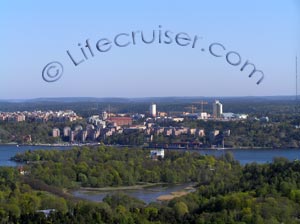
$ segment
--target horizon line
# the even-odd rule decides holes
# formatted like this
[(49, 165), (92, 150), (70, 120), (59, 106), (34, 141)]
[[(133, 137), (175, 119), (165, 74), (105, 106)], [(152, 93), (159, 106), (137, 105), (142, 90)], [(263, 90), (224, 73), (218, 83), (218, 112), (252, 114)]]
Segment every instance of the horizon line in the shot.
[(231, 96), (225, 96), (217, 95), (215, 96), (151, 96), (135, 97), (107, 96), (100, 97), (94, 96), (65, 96), (49, 97), (45, 97), (25, 98), (0, 98), (0, 101), (6, 101), (29, 100), (48, 99), (67, 99), (78, 98), (85, 99), (83, 98), (102, 99), (138, 99), (157, 98), (253, 98), (272, 97), (296, 97), (293, 95), (254, 95), (256, 96), (251, 95)]

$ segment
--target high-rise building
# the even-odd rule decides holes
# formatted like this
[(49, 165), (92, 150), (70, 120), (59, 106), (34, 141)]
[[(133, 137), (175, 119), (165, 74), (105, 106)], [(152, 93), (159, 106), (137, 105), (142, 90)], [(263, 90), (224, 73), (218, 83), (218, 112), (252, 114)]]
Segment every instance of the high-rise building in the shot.
[(82, 130), (80, 134), (81, 140), (81, 142), (85, 142), (88, 135), (88, 134), (87, 130)]
[(76, 132), (75, 131), (71, 131), (70, 136), (70, 142), (74, 142), (76, 136)]
[(215, 102), (213, 104), (213, 116), (216, 118), (220, 118), (222, 116), (223, 112), (223, 105), (218, 101), (220, 100), (215, 100)]
[(150, 114), (152, 117), (156, 117), (156, 104), (153, 104), (153, 102), (150, 106)]
[(59, 137), (60, 135), (60, 130), (57, 128), (53, 128), (52, 132), (52, 136), (55, 137)]
[(105, 120), (108, 118), (108, 113), (105, 111), (103, 111), (102, 114), (102, 119)]
[(64, 126), (63, 133), (64, 137), (70, 137), (71, 133), (71, 128), (67, 126), (65, 128)]

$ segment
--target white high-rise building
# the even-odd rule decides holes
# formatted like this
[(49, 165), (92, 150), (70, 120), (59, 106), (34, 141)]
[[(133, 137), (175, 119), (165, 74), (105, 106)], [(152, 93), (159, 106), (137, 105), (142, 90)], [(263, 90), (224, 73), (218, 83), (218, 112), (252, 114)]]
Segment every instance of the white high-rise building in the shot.
[(102, 114), (102, 119), (105, 120), (108, 118), (108, 113), (105, 111), (103, 111)]
[(150, 107), (150, 114), (152, 117), (156, 117), (156, 112), (157, 114), (156, 109), (156, 104), (151, 104)]
[(60, 130), (57, 128), (53, 128), (52, 132), (52, 136), (55, 137), (60, 137)]
[(220, 100), (215, 100), (215, 102), (213, 104), (213, 116), (216, 118), (220, 118), (222, 116), (223, 112), (223, 105), (218, 101)]
[(64, 127), (63, 132), (64, 137), (69, 137), (71, 134), (71, 128), (67, 126), (68, 127)]

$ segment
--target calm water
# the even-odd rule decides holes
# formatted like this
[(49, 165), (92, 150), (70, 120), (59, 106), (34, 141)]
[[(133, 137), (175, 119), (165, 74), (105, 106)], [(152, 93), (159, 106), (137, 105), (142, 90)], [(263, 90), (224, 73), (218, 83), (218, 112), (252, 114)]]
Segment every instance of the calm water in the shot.
[(15, 162), (14, 161), (10, 161), (10, 158), (14, 156), (18, 153), (20, 153), (30, 150), (32, 151), (41, 149), (48, 150), (58, 149), (62, 150), (69, 149), (72, 147), (66, 146), (61, 147), (47, 146), (21, 146), (17, 147), (16, 145), (0, 145), (0, 166), (15, 166), (19, 165)]
[(171, 193), (171, 192), (180, 191), (192, 185), (191, 183), (184, 183), (186, 184), (172, 185), (162, 185), (133, 190), (107, 191), (99, 192), (101, 191), (87, 191), (81, 190), (73, 192), (73, 195), (79, 198), (87, 199), (87, 200), (99, 202), (102, 201), (105, 196), (109, 194), (113, 194), (117, 192), (121, 192), (125, 193), (130, 196), (133, 197), (137, 198), (147, 203), (154, 202), (159, 196), (163, 195), (167, 195)]

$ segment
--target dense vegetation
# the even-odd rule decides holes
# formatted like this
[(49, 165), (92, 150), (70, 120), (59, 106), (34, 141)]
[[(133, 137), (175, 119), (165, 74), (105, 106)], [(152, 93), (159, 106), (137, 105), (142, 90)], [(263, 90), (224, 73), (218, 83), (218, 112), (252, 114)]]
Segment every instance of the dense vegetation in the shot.
[(32, 189), (29, 185), (23, 182), (17, 170), (13, 168), (4, 167), (0, 167), (0, 223), (18, 223), (17, 219), (18, 220), (22, 220), (22, 217), (28, 214), (34, 214), (37, 210), (51, 208), (56, 209), (65, 214), (68, 210), (67, 202), (63, 197), (58, 197), (50, 193), (43, 191), (36, 191)]
[[(95, 148), (86, 148), (63, 151), (35, 151), (16, 156), (18, 160), (30, 161), (24, 168), (28, 172), (25, 176), (21, 176), (12, 168), (0, 168), (0, 212), (2, 223), (268, 223), (272, 224), (281, 223), (300, 223), (300, 161), (290, 162), (282, 158), (274, 159), (273, 163), (260, 165), (255, 163), (242, 166), (232, 159), (232, 155), (227, 153), (224, 157), (218, 159), (213, 157), (190, 153), (167, 152), (165, 159), (153, 161), (148, 156), (149, 151), (130, 149), (121, 150), (103, 146)], [(93, 203), (68, 199), (66, 203), (62, 197), (67, 199), (68, 195), (61, 193), (56, 189), (69, 188), (79, 186), (92, 186), (92, 180), (96, 181), (94, 186), (114, 186), (136, 184), (141, 181), (160, 182), (170, 182), (193, 181), (197, 183), (197, 191), (165, 203), (151, 203), (147, 205), (140, 201), (123, 194), (109, 195), (100, 203)], [(47, 217), (34, 211), (46, 208), (54, 208), (57, 210)], [(53, 198), (60, 199), (61, 203), (54, 203)]]
[[(222, 172), (226, 172), (227, 169), (231, 169), (230, 163), (225, 165), (223, 161), (217, 162), (214, 157), (202, 156), (197, 152), (193, 153), (186, 152), (181, 154), (167, 151), (165, 159), (151, 160), (149, 150), (131, 149), (118, 149), (102, 146), (92, 148), (85, 147), (62, 151), (56, 150), (52, 150), (28, 151), (24, 154), (17, 154), (14, 160), (30, 163), (24, 168), (30, 173), (28, 176), (44, 181), (46, 184), (61, 187), (71, 188), (79, 186), (88, 187), (123, 186), (129, 186), (138, 184), (142, 182), (151, 183), (172, 183), (195, 182), (208, 179), (211, 174), (209, 167), (222, 167)], [(228, 154), (225, 159), (232, 161), (233, 159)]]

